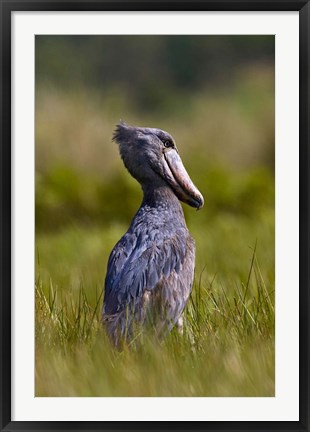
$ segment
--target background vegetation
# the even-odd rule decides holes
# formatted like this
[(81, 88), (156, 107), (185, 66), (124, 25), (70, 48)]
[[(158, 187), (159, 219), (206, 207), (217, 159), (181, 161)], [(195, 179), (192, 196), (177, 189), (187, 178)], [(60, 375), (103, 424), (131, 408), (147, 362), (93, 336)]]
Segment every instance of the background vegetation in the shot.
[[(36, 396), (274, 396), (274, 37), (260, 36), (36, 36)], [(113, 246), (126, 230), (140, 203), (142, 194), (139, 186), (124, 169), (115, 144), (111, 142), (114, 126), (121, 119), (135, 125), (159, 127), (170, 132), (175, 138), (185, 166), (205, 198), (205, 206), (199, 213), (184, 205), (188, 226), (196, 241), (196, 273), (193, 294), (187, 309), (184, 335), (173, 332), (162, 344), (147, 336), (142, 347), (131, 347), (120, 353), (112, 349), (101, 328), (100, 317), (107, 260)]]

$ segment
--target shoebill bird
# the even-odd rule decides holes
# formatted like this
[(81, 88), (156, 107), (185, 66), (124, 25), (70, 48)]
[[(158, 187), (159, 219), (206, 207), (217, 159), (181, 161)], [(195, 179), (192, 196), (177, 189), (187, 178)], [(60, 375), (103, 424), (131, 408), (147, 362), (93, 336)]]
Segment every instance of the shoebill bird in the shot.
[(173, 138), (170, 134), (162, 130), (154, 128), (133, 127), (121, 122), (116, 128), (113, 139), (119, 146), (120, 155), (129, 173), (141, 184), (143, 192), (142, 204), (134, 217), (128, 230), (115, 246), (110, 255), (107, 268), (102, 319), (107, 332), (116, 347), (135, 338), (135, 328), (143, 328), (150, 324), (158, 336), (165, 334), (175, 325), (181, 325), (183, 311), (191, 292), (194, 274), (195, 256), (195, 243), (188, 230), (179, 200), (197, 209), (201, 208), (204, 202), (203, 197), (191, 180), (183, 165)]

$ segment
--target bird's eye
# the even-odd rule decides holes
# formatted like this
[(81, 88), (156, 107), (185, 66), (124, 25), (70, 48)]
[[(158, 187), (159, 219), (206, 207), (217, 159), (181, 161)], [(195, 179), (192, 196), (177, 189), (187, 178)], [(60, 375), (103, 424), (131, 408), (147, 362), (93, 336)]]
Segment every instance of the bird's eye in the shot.
[(171, 141), (165, 140), (167, 141), (163, 141), (163, 144), (165, 148), (173, 147), (173, 143)]

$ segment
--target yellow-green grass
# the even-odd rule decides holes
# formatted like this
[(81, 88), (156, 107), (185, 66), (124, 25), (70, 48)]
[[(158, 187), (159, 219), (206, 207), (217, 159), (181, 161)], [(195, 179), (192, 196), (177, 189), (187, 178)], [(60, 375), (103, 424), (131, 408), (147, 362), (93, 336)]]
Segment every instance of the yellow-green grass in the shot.
[(192, 296), (185, 313), (185, 330), (183, 336), (174, 330), (165, 341), (159, 342), (146, 335), (139, 347), (133, 345), (121, 352), (115, 351), (108, 342), (100, 323), (103, 285), (108, 255), (114, 244), (126, 229), (125, 225), (112, 225), (108, 227), (68, 226), (57, 233), (37, 235), (36, 294), (36, 396), (274, 396), (274, 281), (273, 218), (269, 215), (256, 220), (225, 215), (219, 219), (212, 219), (208, 225), (189, 227), (197, 243), (197, 261), (195, 282)]

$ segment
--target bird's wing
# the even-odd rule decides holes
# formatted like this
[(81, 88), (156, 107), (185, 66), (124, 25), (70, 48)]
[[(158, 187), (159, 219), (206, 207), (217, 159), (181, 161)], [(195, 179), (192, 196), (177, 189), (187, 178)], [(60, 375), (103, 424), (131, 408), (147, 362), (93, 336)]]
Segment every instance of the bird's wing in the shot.
[(134, 305), (141, 297), (145, 290), (153, 290), (163, 277), (168, 278), (173, 271), (178, 273), (184, 261), (186, 253), (186, 245), (180, 240), (184, 236), (179, 236), (177, 232), (173, 237), (165, 238), (161, 235), (152, 235), (152, 238), (146, 235), (141, 234), (137, 237), (133, 234), (127, 233), (117, 244), (110, 255), (105, 283), (104, 313), (108, 315), (116, 313), (125, 308), (129, 304)]

